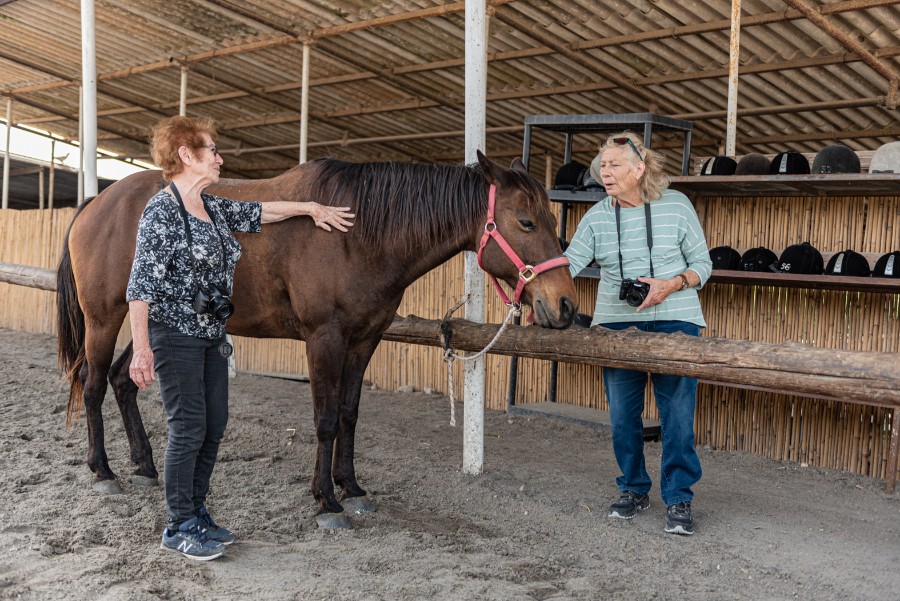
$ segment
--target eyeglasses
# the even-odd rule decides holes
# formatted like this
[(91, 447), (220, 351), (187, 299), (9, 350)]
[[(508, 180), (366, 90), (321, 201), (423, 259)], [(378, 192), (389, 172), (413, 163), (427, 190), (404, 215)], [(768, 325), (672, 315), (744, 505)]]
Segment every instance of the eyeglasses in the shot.
[(212, 152), (212, 154), (216, 156), (220, 156), (216, 145), (212, 143), (212, 145), (203, 146), (207, 148)]
[(631, 139), (627, 137), (619, 137), (611, 139), (613, 140), (611, 141), (618, 145), (624, 145), (626, 144), (630, 146), (638, 156), (641, 161), (645, 160), (644, 159), (637, 147)]

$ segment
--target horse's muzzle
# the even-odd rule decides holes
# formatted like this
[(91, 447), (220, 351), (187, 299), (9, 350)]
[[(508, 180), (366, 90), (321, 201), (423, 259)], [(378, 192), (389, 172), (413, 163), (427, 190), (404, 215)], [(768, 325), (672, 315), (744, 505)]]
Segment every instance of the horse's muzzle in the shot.
[(559, 311), (548, 311), (545, 302), (541, 300), (536, 300), (533, 305), (534, 315), (534, 321), (536, 325), (553, 329), (567, 329), (573, 322), (577, 313), (577, 303), (566, 296), (561, 296), (559, 302)]

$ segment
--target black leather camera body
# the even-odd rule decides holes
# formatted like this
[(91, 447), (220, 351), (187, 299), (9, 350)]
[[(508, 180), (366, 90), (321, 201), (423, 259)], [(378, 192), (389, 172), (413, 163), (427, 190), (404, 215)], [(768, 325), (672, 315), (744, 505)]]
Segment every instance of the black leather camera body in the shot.
[(628, 305), (634, 307), (639, 307), (645, 300), (650, 290), (650, 284), (626, 278), (621, 282), (621, 286), (619, 292), (619, 300), (625, 300)]
[(195, 295), (193, 302), (193, 309), (198, 314), (203, 314), (208, 313), (220, 320), (224, 320), (231, 316), (234, 311), (234, 307), (224, 287), (217, 284), (213, 284), (205, 288), (200, 288)]

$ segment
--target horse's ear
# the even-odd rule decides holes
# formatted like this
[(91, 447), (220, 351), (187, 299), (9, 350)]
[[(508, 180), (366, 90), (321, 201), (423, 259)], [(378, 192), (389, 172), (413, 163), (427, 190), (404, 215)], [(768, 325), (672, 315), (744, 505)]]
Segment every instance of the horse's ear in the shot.
[(480, 150), (476, 150), (477, 159), (488, 183), (503, 186), (506, 182), (506, 177), (503, 169), (484, 155)]
[(521, 158), (517, 157), (512, 162), (510, 168), (518, 171), (524, 174), (528, 174), (527, 168)]

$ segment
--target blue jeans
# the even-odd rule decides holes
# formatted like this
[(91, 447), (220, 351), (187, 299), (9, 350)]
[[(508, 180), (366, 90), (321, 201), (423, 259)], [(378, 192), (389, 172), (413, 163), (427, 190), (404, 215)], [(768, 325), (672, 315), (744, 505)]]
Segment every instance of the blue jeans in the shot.
[[(651, 374), (655, 398), (660, 415), (662, 448), (661, 469), (661, 497), (666, 506), (693, 499), (691, 487), (700, 479), (702, 473), (699, 458), (694, 447), (694, 431), (693, 426), (696, 401), (697, 379), (664, 374)], [(609, 401), (614, 451), (618, 466), (622, 475), (615, 480), (621, 491), (629, 490), (642, 494), (649, 494), (652, 483), (645, 466), (642, 419), (647, 373), (627, 369), (603, 367), (603, 374), (606, 393)], [(621, 330), (631, 327), (647, 332), (668, 333), (681, 332), (694, 336), (699, 336), (699, 325), (678, 321), (650, 321), (600, 324), (609, 329)]]
[(150, 341), (154, 356), (154, 366), (160, 386), (160, 391), (167, 417), (168, 441), (165, 454), (164, 481), (169, 529), (175, 529), (183, 522), (193, 517), (205, 502), (220, 443), (224, 435), (228, 418), (228, 374), (227, 359), (219, 353), (219, 346), (225, 338), (210, 340), (187, 335), (167, 325), (149, 320)]

